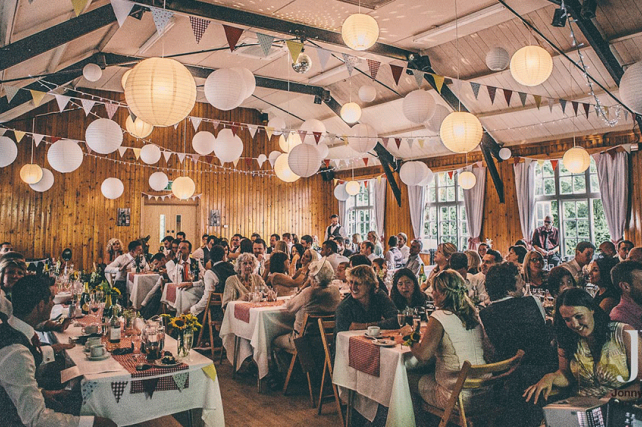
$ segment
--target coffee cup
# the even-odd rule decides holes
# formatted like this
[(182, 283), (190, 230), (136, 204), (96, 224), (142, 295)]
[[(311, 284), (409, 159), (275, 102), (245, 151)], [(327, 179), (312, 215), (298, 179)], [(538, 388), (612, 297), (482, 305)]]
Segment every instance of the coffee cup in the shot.
[(369, 328), (368, 326), (367, 334), (372, 337), (375, 337), (379, 335), (380, 333), (380, 327), (376, 326), (370, 326)]
[(90, 350), (90, 355), (95, 358), (104, 356), (106, 352), (106, 350), (105, 345), (101, 344), (99, 345), (93, 345)]
[(101, 337), (89, 337), (86, 342), (85, 347), (86, 349), (90, 350), (92, 346), (98, 345), (101, 344)]
[(92, 325), (88, 325), (84, 327), (85, 334), (94, 334), (98, 332), (98, 325), (94, 324), (90, 324)]

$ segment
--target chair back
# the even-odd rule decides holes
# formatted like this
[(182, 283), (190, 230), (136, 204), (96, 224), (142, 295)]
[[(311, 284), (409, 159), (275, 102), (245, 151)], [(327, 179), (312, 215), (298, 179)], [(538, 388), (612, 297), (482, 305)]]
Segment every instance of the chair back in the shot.
[(318, 371), (324, 362), (324, 351), (322, 342), (319, 338), (319, 333), (317, 327), (319, 320), (328, 321), (334, 321), (334, 315), (316, 315), (306, 314), (303, 322), (302, 333), (294, 341), (297, 355), (304, 373)]
[(332, 374), (332, 363), (333, 361), (331, 356), (332, 354), (332, 347), (334, 344), (334, 332), (336, 323), (335, 320), (330, 320), (318, 319), (319, 330), (324, 349), (326, 360), (329, 366), (330, 374)]
[(463, 384), (463, 389), (473, 389), (489, 387), (505, 381), (519, 366), (525, 353), (521, 349), (517, 351), (516, 355), (508, 359), (495, 363), (480, 365), (472, 365), (467, 361), (464, 362), (464, 366), (459, 374), (461, 378), (467, 364), (465, 380)]

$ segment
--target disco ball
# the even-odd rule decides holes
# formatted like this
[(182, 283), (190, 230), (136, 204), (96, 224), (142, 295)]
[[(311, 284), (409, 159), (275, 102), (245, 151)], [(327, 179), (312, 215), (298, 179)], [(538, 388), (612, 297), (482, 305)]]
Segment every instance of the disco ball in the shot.
[(292, 67), (296, 73), (304, 74), (309, 71), (312, 66), (312, 61), (310, 57), (306, 54), (302, 52), (299, 55), (296, 62), (292, 63)]

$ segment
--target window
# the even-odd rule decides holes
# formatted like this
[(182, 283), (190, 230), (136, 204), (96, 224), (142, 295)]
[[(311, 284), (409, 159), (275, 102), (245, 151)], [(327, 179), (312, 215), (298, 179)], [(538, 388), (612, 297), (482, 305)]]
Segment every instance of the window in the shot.
[(374, 207), (374, 194), (372, 185), (365, 186), (362, 180), (359, 194), (354, 196), (350, 196), (346, 203), (347, 218), (348, 218), (347, 224), (348, 236), (358, 232), (364, 238), (370, 230), (376, 230)]
[(439, 173), (426, 188), (423, 222), (423, 239), (434, 239), (439, 243), (450, 242), (456, 245), (458, 249), (462, 251), (467, 249), (469, 235), (467, 226), (466, 213), (464, 204), (463, 191), (459, 186), (457, 176), (450, 177), (447, 173)]
[(562, 258), (567, 257), (573, 257), (575, 246), (582, 241), (590, 241), (598, 244), (610, 239), (599, 190), (599, 185), (596, 166), (592, 157), (589, 169), (583, 173), (575, 174), (568, 171), (560, 160), (558, 166), (554, 171), (551, 161), (539, 162), (535, 168), (536, 212), (536, 226), (541, 226), (546, 215), (551, 215), (555, 226), (559, 227), (561, 244), (560, 250)]

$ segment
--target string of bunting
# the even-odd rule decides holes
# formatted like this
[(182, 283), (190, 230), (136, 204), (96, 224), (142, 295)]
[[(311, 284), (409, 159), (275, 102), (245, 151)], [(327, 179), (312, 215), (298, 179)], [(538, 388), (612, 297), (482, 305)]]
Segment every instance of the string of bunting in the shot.
[[(162, 200), (176, 198), (176, 196), (172, 195), (174, 194), (170, 192), (166, 194), (152, 194), (144, 192), (141, 192), (143, 196), (146, 196), (150, 201), (152, 198), (157, 201)], [(202, 198), (202, 194), (196, 194), (189, 198), (189, 199), (194, 200)]]

